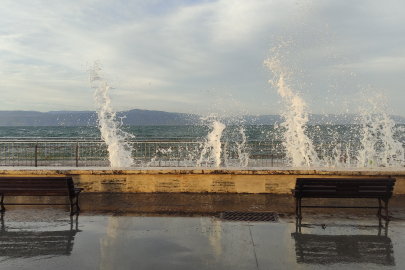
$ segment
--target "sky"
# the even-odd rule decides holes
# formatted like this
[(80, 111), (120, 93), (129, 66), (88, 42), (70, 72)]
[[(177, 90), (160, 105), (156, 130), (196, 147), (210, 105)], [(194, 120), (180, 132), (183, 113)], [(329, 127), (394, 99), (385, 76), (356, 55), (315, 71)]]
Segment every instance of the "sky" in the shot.
[(326, 114), (358, 113), (359, 104), (384, 93), (386, 101), (380, 102), (390, 114), (405, 116), (405, 91), (402, 78), (405, 70), (405, 28), (405, 1), (343, 0), (296, 1), (286, 0), (202, 0), (150, 1), (98, 0), (62, 1), (46, 0), (1, 0), (0, 7), (0, 110), (71, 111), (95, 110), (94, 91), (88, 83), (89, 70), (97, 63), (102, 69), (103, 78), (110, 87), (108, 94), (112, 98), (111, 106), (116, 110), (139, 109), (201, 114), (256, 115), (277, 114), (283, 107), (283, 100), (276, 87), (268, 82), (275, 76), (264, 62), (277, 56), (291, 73), (290, 88), (306, 102), (308, 112)]

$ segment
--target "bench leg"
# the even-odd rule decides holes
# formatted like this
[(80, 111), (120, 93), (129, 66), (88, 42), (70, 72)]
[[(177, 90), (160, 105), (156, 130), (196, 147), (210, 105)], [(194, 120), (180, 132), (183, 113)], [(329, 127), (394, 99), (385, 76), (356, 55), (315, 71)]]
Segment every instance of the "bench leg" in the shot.
[(298, 219), (297, 217), (296, 222), (296, 233), (301, 233), (301, 219)]
[[(381, 199), (377, 199), (379, 200), (379, 208), (377, 214), (377, 216), (382, 218), (386, 221), (389, 221), (388, 210), (388, 200), (386, 201)], [(385, 213), (385, 215), (382, 215), (382, 209), (384, 209)], [(381, 201), (385, 202), (384, 203), (384, 208), (382, 205)]]
[(5, 212), (6, 210), (3, 203), (4, 199), (4, 195), (1, 195), (1, 207), (0, 212)]
[(69, 197), (70, 203), (70, 214), (72, 217), (73, 213), (73, 208), (74, 204), (73, 206), (73, 201), (72, 197)]
[(301, 203), (301, 198), (299, 198), (299, 219), (302, 219)]
[(76, 211), (74, 211), (74, 207), (76, 203), (73, 202), (73, 201), (75, 197), (69, 197), (70, 201), (70, 215), (72, 216), (76, 213), (78, 212), (76, 208)]
[(377, 214), (377, 217), (381, 218), (382, 214), (381, 216), (381, 211), (382, 207), (381, 200), (382, 199), (378, 198), (379, 206)]
[[(78, 196), (73, 197), (69, 197), (70, 201), (70, 215), (72, 216), (80, 211), (79, 202)], [(74, 206), (76, 206), (76, 211), (74, 211)], [(73, 202), (74, 198), (75, 198), (75, 202)]]
[(301, 198), (295, 198), (296, 205), (295, 212), (296, 216), (298, 219), (302, 219), (301, 208)]
[(389, 221), (388, 210), (388, 200), (383, 202), (385, 202), (385, 217), (382, 217), (386, 220), (384, 221)]
[(79, 202), (79, 197), (77, 194), (76, 199), (76, 207), (77, 211), (80, 211)]

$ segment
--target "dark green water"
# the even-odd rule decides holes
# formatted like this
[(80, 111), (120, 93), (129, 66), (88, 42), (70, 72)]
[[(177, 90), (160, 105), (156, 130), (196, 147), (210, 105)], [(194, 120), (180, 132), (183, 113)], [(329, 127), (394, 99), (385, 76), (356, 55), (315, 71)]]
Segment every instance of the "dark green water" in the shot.
[[(0, 138), (8, 138), (12, 137), (25, 138), (45, 138), (100, 139), (100, 132), (98, 127), (92, 126), (65, 127), (61, 126), (37, 127), (0, 127)], [(194, 125), (192, 126), (122, 126), (122, 130), (134, 135), (136, 140), (199, 140), (206, 137), (210, 130), (209, 126)], [(355, 142), (360, 140), (360, 131), (361, 127), (358, 125), (315, 125), (308, 126), (306, 132), (309, 137), (314, 143), (336, 141), (351, 141)], [(253, 125), (251, 126), (229, 126), (224, 130), (221, 140), (234, 141), (239, 141), (243, 139), (242, 130), (247, 140), (268, 141), (281, 141), (283, 130), (272, 125)], [(393, 136), (403, 142), (403, 132), (400, 131), (405, 125), (398, 125), (399, 129)]]

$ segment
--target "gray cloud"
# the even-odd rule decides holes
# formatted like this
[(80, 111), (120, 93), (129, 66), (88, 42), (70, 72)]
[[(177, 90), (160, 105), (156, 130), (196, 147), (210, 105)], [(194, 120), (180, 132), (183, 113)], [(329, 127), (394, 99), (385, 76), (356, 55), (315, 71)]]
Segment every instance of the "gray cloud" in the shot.
[[(241, 111), (253, 114), (269, 114), (277, 112), (280, 98), (268, 82), (272, 73), (262, 65), (278, 35), (294, 41), (294, 45), (287, 50), (286, 61), (298, 71), (296, 86), (308, 102), (312, 112), (342, 112), (348, 109), (352, 112), (357, 108), (353, 98), (361, 91), (363, 85), (373, 85), (379, 91), (384, 91), (389, 98), (391, 107), (396, 114), (405, 115), (402, 104), (405, 96), (400, 78), (404, 69), (404, 19), (401, 13), (405, 4), (401, 1), (390, 1), (389, 5), (376, 1), (239, 1), (219, 0), (215, 1), (127, 1), (83, 0), (79, 1), (3, 1), (0, 16), (0, 109), (47, 110), (91, 110), (94, 106), (92, 89), (88, 87), (86, 71), (93, 62), (99, 59), (108, 82), (113, 87), (110, 91), (115, 109), (129, 109), (133, 108), (185, 112), (204, 112), (214, 110), (219, 95), (223, 97), (229, 94), (240, 103)], [(231, 112), (235, 113), (231, 101), (220, 103)]]

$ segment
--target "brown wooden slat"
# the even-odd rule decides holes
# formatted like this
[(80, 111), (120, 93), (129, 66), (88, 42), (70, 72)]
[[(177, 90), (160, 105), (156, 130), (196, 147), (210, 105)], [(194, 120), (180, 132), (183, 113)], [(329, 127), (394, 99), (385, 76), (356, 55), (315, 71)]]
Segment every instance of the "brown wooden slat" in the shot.
[(68, 189), (67, 186), (44, 186), (30, 185), (26, 185), (24, 186), (14, 186), (0, 187), (0, 190), (4, 190), (21, 189), (30, 189), (28, 188), (41, 189), (45, 190), (54, 189), (63, 189), (67, 190)]
[(40, 182), (42, 183), (37, 182), (39, 183), (14, 183), (0, 184), (0, 187), (18, 186), (52, 186), (63, 187), (67, 187), (67, 183), (60, 184), (56, 183), (46, 183)]
[(332, 194), (328, 195), (314, 195), (310, 197), (305, 197), (308, 198), (349, 198), (358, 199), (362, 198), (367, 199), (376, 199), (381, 198), (381, 199), (385, 198), (385, 195), (379, 196), (374, 195), (372, 196), (368, 196), (366, 195), (361, 197), (353, 198), (353, 196), (347, 195), (337, 195)]
[(307, 182), (371, 182), (382, 182), (393, 181), (396, 179), (394, 178), (386, 178), (382, 179), (382, 178), (369, 179), (359, 178), (355, 179), (343, 178), (320, 178), (316, 179), (306, 178), (297, 178), (298, 182), (304, 181)]
[(334, 190), (338, 192), (349, 191), (359, 191), (357, 192), (364, 191), (373, 191), (386, 192), (387, 190), (387, 188), (385, 187), (381, 188), (367, 187), (360, 187), (362, 188), (354, 187), (309, 187), (305, 189), (303, 189), (303, 191), (308, 190), (316, 190), (320, 191), (325, 190), (329, 191), (330, 190)]
[(0, 186), (0, 189), (20, 188), (24, 188), (33, 187), (46, 189), (55, 188), (62, 188), (67, 189), (67, 185), (62, 186), (60, 185), (20, 185), (14, 184), (16, 185), (10, 185)]
[[(372, 193), (368, 193), (362, 194), (358, 196), (351, 194), (330, 192), (331, 193), (318, 193), (302, 194), (302, 196), (297, 192), (296, 191), (295, 196), (295, 197), (310, 198), (352, 198), (356, 199), (367, 198), (386, 198), (386, 193), (377, 193), (379, 194)], [(391, 198), (393, 194), (390, 194), (389, 198)]]
[(5, 183), (3, 184), (12, 183), (33, 183), (37, 182), (50, 183), (65, 183), (69, 180), (50, 180), (36, 179), (34, 180), (16, 180), (0, 181), (0, 183)]
[(61, 192), (68, 193), (68, 190), (66, 189), (48, 189), (50, 190), (36, 189), (32, 188), (30, 189), (16, 189), (2, 190), (1, 193), (4, 194), (14, 193), (27, 192), (41, 192), (45, 194), (45, 193), (56, 192), (63, 193)]
[(8, 176), (2, 176), (1, 175), (0, 180), (9, 180), (7, 179), (16, 180), (22, 179), (25, 180), (41, 179), (58, 180), (69, 179), (72, 177), (68, 176), (38, 176), (26, 177)]
[(38, 186), (32, 185), (34, 186), (14, 186), (4, 187), (0, 187), (0, 193), (2, 189), (3, 190), (24, 189), (33, 189), (50, 190), (54, 189), (56, 190), (65, 189), (63, 190), (68, 190), (68, 188), (67, 186), (63, 187), (59, 186)]
[(370, 182), (372, 183), (364, 182), (357, 182), (359, 183), (351, 182), (309, 182), (305, 182), (304, 181), (303, 186), (387, 186), (389, 182)]
[(361, 191), (346, 191), (328, 190), (321, 190), (323, 191), (315, 190), (303, 190), (302, 193), (303, 195), (320, 194), (328, 194), (332, 193), (339, 194), (346, 194), (356, 196), (361, 196), (367, 194), (386, 194), (386, 191), (365, 191), (367, 190)]
[(9, 181), (3, 182), (5, 181), (1, 182), (0, 181), (0, 185), (17, 184), (38, 184), (49, 184), (62, 185), (66, 185), (67, 181)]
[(395, 178), (297, 178), (297, 181), (372, 181), (395, 181)]
[(4, 193), (5, 196), (67, 196), (70, 194), (67, 192), (49, 192), (45, 193), (41, 191), (42, 192), (30, 191), (23, 191), (19, 192), (16, 192)]

